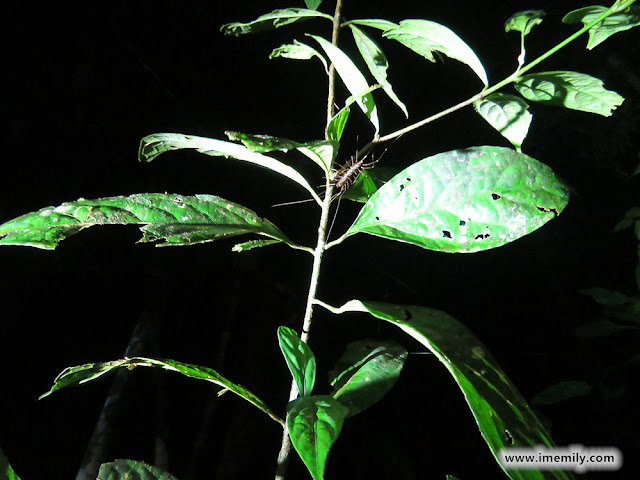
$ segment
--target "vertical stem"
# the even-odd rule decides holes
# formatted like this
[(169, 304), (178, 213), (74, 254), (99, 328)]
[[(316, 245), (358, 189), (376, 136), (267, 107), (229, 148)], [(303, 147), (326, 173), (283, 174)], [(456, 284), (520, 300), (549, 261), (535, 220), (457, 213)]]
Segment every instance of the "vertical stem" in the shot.
[[(317, 243), (314, 253), (314, 259), (301, 335), (301, 339), (305, 344), (308, 340), (311, 327), (315, 295), (316, 295), (322, 257), (326, 247), (327, 228), (333, 189), (329, 176), (325, 180), (325, 191), (318, 231)], [(289, 435), (288, 428), (285, 421), (281, 446), (278, 456), (275, 480), (284, 480), (285, 478), (292, 444)], [(327, 127), (334, 114), (335, 78), (335, 66), (331, 64), (329, 70), (327, 113)], [(342, 0), (337, 0), (333, 21), (332, 44), (337, 45), (340, 20), (340, 14), (342, 7)], [(299, 394), (296, 383), (292, 381), (289, 398), (289, 402), (295, 400)], [(325, 129), (325, 138), (328, 138)]]

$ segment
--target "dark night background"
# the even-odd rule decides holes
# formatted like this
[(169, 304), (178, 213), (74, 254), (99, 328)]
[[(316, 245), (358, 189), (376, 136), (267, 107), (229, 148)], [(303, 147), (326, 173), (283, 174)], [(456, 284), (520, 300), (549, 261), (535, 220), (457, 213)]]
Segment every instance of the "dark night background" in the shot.
[[(122, 1), (92, 2), (78, 9), (56, 3), (16, 2), (4, 7), (4, 164), (0, 178), (0, 223), (38, 208), (71, 200), (144, 192), (212, 193), (242, 204), (268, 218), (301, 244), (313, 245), (318, 211), (310, 204), (272, 208), (273, 204), (304, 198), (305, 192), (279, 175), (235, 161), (185, 151), (168, 153), (149, 164), (137, 163), (137, 145), (145, 134), (179, 132), (224, 139), (224, 130), (269, 134), (305, 141), (323, 137), (326, 79), (319, 63), (266, 58), (273, 48), (301, 37), (307, 28), (328, 36), (328, 22), (304, 23), (257, 36), (223, 37), (218, 27), (232, 21), (248, 21), (266, 12), (303, 2)], [(578, 291), (594, 285), (637, 295), (634, 277), (637, 242), (630, 229), (613, 234), (613, 227), (638, 200), (638, 177), (630, 176), (639, 161), (640, 84), (637, 61), (638, 29), (612, 37), (589, 53), (585, 36), (540, 66), (538, 70), (576, 70), (596, 76), (627, 99), (611, 118), (532, 105), (534, 120), (523, 151), (550, 166), (573, 188), (571, 203), (559, 217), (532, 234), (499, 249), (471, 255), (448, 255), (361, 234), (327, 254), (318, 295), (333, 306), (354, 298), (423, 305), (447, 311), (468, 326), (485, 343), (527, 400), (559, 380), (583, 380), (593, 388), (588, 394), (553, 405), (536, 407), (558, 445), (618, 446), (626, 456), (621, 472), (585, 475), (579, 478), (630, 479), (638, 476), (637, 401), (638, 329), (597, 337), (580, 335), (580, 328), (606, 317), (606, 310)], [(145, 327), (140, 354), (210, 366), (252, 390), (282, 415), (290, 379), (277, 345), (276, 330), (280, 324), (299, 330), (312, 260), (307, 254), (278, 246), (238, 254), (229, 252), (237, 239), (184, 248), (161, 248), (134, 244), (140, 234), (136, 228), (92, 228), (63, 242), (55, 252), (15, 247), (0, 248), (2, 307), (0, 337), (0, 445), (23, 480), (74, 478), (114, 376), (37, 401), (66, 366), (121, 358), (136, 324)], [(272, 478), (282, 430), (265, 415), (229, 393), (212, 404), (215, 387), (168, 372), (140, 369), (125, 374), (124, 399), (114, 414), (105, 461), (128, 457), (153, 463), (155, 437), (165, 440), (170, 472), (182, 480), (220, 478)], [(410, 355), (396, 388), (377, 405), (348, 421), (328, 460), (327, 478), (443, 479), (446, 473), (462, 478), (506, 478), (494, 462), (454, 381), (432, 355)], [(345, 1), (346, 18), (428, 18), (450, 27), (477, 52), (493, 84), (513, 71), (518, 53), (518, 33), (504, 34), (503, 23), (514, 12), (535, 7), (547, 11), (546, 20), (528, 36), (528, 59), (533, 59), (576, 29), (559, 22), (566, 12), (585, 5), (579, 1), (399, 2)], [(470, 69), (452, 59), (433, 65), (391, 41), (379, 41), (390, 62), (389, 79), (415, 121), (472, 96), (482, 86)], [(401, 169), (424, 157), (460, 147), (508, 144), (469, 108), (394, 142), (379, 164)], [(327, 393), (326, 373), (350, 341), (368, 337), (397, 339), (413, 353), (421, 346), (387, 324), (359, 315), (333, 317), (318, 308), (310, 343), (318, 359), (317, 392)], [(354, 109), (340, 156), (347, 158), (372, 132)], [(378, 94), (383, 134), (407, 124), (398, 108)], [(358, 209), (344, 201), (334, 231), (344, 231)], [(304, 164), (312, 186), (322, 182), (309, 161), (291, 156), (287, 160)], [(299, 459), (290, 466), (290, 478), (309, 478)]]

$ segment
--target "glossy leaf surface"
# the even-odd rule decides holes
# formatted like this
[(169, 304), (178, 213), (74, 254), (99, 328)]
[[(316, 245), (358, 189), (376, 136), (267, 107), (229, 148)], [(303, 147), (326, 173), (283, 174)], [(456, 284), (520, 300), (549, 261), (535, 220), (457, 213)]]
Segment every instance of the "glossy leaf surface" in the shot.
[(119, 368), (126, 368), (131, 370), (137, 367), (159, 367), (163, 369), (177, 372), (191, 378), (207, 381), (220, 386), (234, 393), (252, 404), (267, 414), (276, 421), (283, 424), (283, 421), (272, 412), (265, 403), (248, 390), (240, 385), (233, 383), (210, 368), (183, 363), (168, 359), (156, 359), (140, 357), (133, 357), (114, 361), (86, 364), (67, 368), (57, 376), (51, 389), (39, 397), (41, 399), (60, 389), (85, 383), (94, 380)]
[(278, 328), (278, 341), (283, 355), (301, 396), (310, 396), (315, 383), (316, 373), (316, 363), (315, 358), (309, 346), (300, 339), (296, 332), (286, 327), (282, 326)]
[(252, 211), (242, 206), (213, 195), (182, 196), (173, 194), (146, 193), (122, 197), (109, 197), (91, 200), (82, 199), (72, 202), (67, 202), (57, 207), (47, 207), (35, 212), (28, 213), (0, 225), (0, 245), (21, 245), (53, 250), (62, 240), (87, 228), (99, 225), (140, 225), (143, 236), (140, 242), (160, 241), (159, 246), (169, 245), (178, 246), (202, 243), (248, 233), (260, 234), (287, 243), (291, 243), (284, 234), (268, 220), (260, 218)]
[(322, 203), (315, 191), (301, 174), (291, 167), (271, 157), (252, 151), (243, 145), (202, 137), (172, 133), (160, 133), (147, 136), (141, 140), (138, 157), (140, 161), (152, 161), (159, 155), (168, 151), (180, 149), (194, 149), (199, 152), (208, 155), (229, 157), (248, 162), (264, 167), (287, 177), (305, 188), (318, 203)]
[(332, 17), (326, 14), (310, 9), (290, 8), (278, 9), (267, 14), (263, 15), (252, 21), (247, 23), (235, 22), (223, 25), (220, 30), (226, 35), (240, 36), (240, 35), (259, 32), (277, 28), (302, 20), (309, 19), (315, 17), (324, 18), (333, 21)]
[(484, 146), (451, 151), (423, 159), (399, 173), (376, 192), (365, 205), (345, 235), (351, 235), (361, 232), (409, 243), (431, 250), (453, 253), (469, 253), (498, 247), (515, 240), (535, 230), (561, 213), (568, 201), (568, 190), (547, 166), (526, 155), (507, 148)]
[(445, 55), (468, 65), (482, 81), (484, 85), (488, 87), (488, 81), (484, 67), (472, 49), (452, 31), (443, 25), (427, 20), (404, 20), (395, 28), (384, 31), (383, 36), (396, 40), (434, 63), (433, 51), (437, 51)]
[(605, 116), (610, 116), (613, 110), (623, 103), (624, 98), (615, 92), (607, 90), (603, 87), (603, 82), (599, 79), (582, 73), (567, 71), (551, 71), (525, 75), (519, 78), (514, 85), (520, 94), (526, 99), (556, 106), (598, 114)]
[(344, 107), (338, 111), (330, 121), (327, 127), (327, 135), (330, 141), (339, 142), (349, 117), (350, 110), (350, 106), (359, 99), (362, 100), (372, 92), (381, 87), (378, 85), (373, 85), (356, 96), (349, 96), (345, 102)]
[(527, 111), (529, 106), (522, 98), (512, 95), (500, 93), (495, 93), (473, 104), (476, 111), (493, 127), (499, 132), (520, 152), (522, 143), (527, 135), (532, 118), (532, 115)]
[[(613, 14), (589, 29), (589, 37), (587, 49), (591, 50), (611, 36), (619, 32), (628, 30), (639, 25), (640, 25), (640, 7), (633, 5), (622, 11)], [(585, 26), (590, 24), (598, 19), (602, 15), (610, 9), (607, 7), (595, 5), (575, 10), (566, 15), (562, 20), (563, 23), (572, 24), (582, 22)]]
[(525, 10), (517, 13), (511, 16), (505, 23), (505, 32), (514, 31), (519, 31), (524, 37), (530, 32), (533, 27), (541, 23), (545, 14), (544, 10)]
[(18, 476), (14, 471), (9, 463), (7, 458), (1, 448), (0, 451), (0, 479), (5, 480), (21, 480)]
[(388, 393), (395, 384), (401, 372), (408, 354), (404, 347), (392, 341), (363, 340), (351, 343), (338, 361), (336, 367), (330, 375), (334, 377), (330, 382), (333, 387), (332, 396), (348, 409), (347, 417), (356, 415), (377, 402)]
[(140, 461), (124, 459), (118, 459), (116, 461), (102, 464), (100, 467), (97, 480), (177, 480), (176, 477), (152, 465), (149, 465)]
[[(364, 302), (353, 300), (337, 309), (332, 309), (333, 313), (363, 312), (396, 325), (431, 351), (442, 362), (459, 386), (493, 455), (497, 462), (499, 450), (504, 447), (530, 447), (538, 445), (554, 446), (549, 434), (483, 344), (461, 323), (444, 312), (425, 307), (409, 305), (395, 305), (378, 302)], [(506, 475), (513, 480), (539, 480), (546, 479), (567, 480), (575, 478), (571, 473), (556, 471), (531, 471), (505, 470)], [(408, 422), (411, 413), (407, 413)]]
[(370, 88), (365, 78), (352, 61), (344, 52), (323, 38), (315, 35), (309, 35), (318, 42), (334, 65), (340, 77), (356, 102), (375, 128), (375, 133), (379, 132), (380, 126), (376, 106), (371, 93), (362, 94)]
[(305, 464), (314, 480), (323, 480), (326, 461), (330, 449), (335, 442), (341, 430), (346, 413), (346, 409), (331, 396), (312, 396), (299, 398), (290, 403), (287, 419), (287, 424), (292, 444)]
[(351, 23), (350, 28), (357, 46), (369, 70), (377, 81), (388, 95), (404, 113), (408, 119), (408, 113), (406, 107), (399, 99), (387, 79), (388, 62), (383, 52), (374, 41), (361, 30)]

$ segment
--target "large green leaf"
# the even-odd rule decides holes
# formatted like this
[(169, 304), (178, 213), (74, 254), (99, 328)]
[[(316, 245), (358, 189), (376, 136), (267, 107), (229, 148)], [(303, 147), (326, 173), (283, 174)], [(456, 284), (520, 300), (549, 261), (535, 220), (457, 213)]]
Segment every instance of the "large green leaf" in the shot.
[(357, 46), (367, 66), (374, 77), (388, 95), (404, 113), (408, 119), (408, 113), (406, 107), (399, 99), (387, 79), (388, 62), (384, 54), (377, 44), (360, 29), (353, 24), (349, 24)]
[(316, 363), (315, 358), (309, 346), (299, 338), (296, 332), (286, 327), (282, 326), (278, 328), (278, 335), (279, 345), (294, 380), (301, 396), (310, 396), (315, 383), (316, 373)]
[(7, 458), (1, 448), (0, 451), (0, 479), (5, 480), (21, 480), (18, 476), (14, 471), (9, 463)]
[(555, 106), (562, 106), (566, 108), (599, 114), (605, 116), (610, 116), (613, 110), (623, 103), (624, 98), (615, 92), (604, 89), (602, 80), (582, 73), (567, 71), (551, 71), (525, 75), (519, 78), (514, 85), (521, 95), (527, 99)]
[[(549, 434), (483, 344), (461, 323), (444, 312), (425, 307), (409, 305), (395, 305), (378, 302), (364, 302), (353, 300), (336, 309), (324, 305), (335, 313), (354, 312), (365, 312), (396, 325), (431, 351), (442, 362), (459, 386), (474, 416), (484, 438), (497, 462), (500, 449), (507, 447), (531, 447), (542, 444), (552, 448), (553, 443)], [(559, 471), (533, 471), (505, 470), (506, 475), (513, 480), (568, 480), (574, 478), (572, 474)]]
[(449, 57), (460, 61), (468, 65), (482, 81), (484, 85), (488, 87), (488, 81), (484, 67), (472, 49), (452, 31), (443, 25), (427, 20), (402, 20), (398, 27), (390, 29), (384, 31), (383, 36), (396, 40), (434, 63), (433, 51), (437, 51)]
[(547, 166), (526, 155), (507, 148), (484, 146), (451, 151), (423, 159), (399, 173), (376, 192), (362, 209), (345, 236), (361, 232), (409, 243), (428, 249), (452, 253), (469, 253), (502, 246), (535, 230), (561, 213), (568, 201), (568, 190)]
[(271, 157), (253, 151), (245, 146), (209, 138), (173, 133), (160, 133), (147, 136), (141, 140), (138, 156), (139, 160), (149, 162), (153, 160), (159, 155), (165, 152), (178, 149), (192, 149), (210, 156), (221, 156), (230, 157), (262, 166), (287, 177), (304, 187), (319, 204), (323, 203), (313, 189), (302, 175), (291, 167)]
[[(619, 32), (628, 30), (639, 25), (640, 25), (640, 7), (636, 6), (630, 6), (625, 9), (612, 14), (589, 29), (589, 37), (587, 49), (591, 50), (611, 36)], [(609, 7), (595, 5), (575, 10), (567, 14), (562, 20), (563, 23), (572, 24), (581, 22), (586, 26), (597, 20), (601, 16), (609, 10)]]
[(240, 35), (274, 29), (293, 23), (297, 21), (317, 17), (333, 20), (331, 16), (314, 10), (297, 8), (287, 8), (285, 9), (278, 9), (263, 15), (252, 21), (247, 23), (236, 22), (223, 25), (220, 30), (226, 35), (240, 36)]
[(330, 382), (333, 387), (332, 396), (348, 409), (348, 416), (356, 415), (377, 402), (394, 386), (400, 374), (407, 356), (407, 352), (405, 348), (393, 341), (362, 340), (350, 343), (347, 349), (338, 361), (335, 368), (330, 374), (333, 378)]
[(249, 233), (260, 234), (288, 244), (292, 244), (280, 230), (268, 220), (261, 218), (247, 208), (216, 196), (203, 194), (192, 196), (156, 193), (146, 193), (127, 196), (109, 197), (91, 200), (82, 199), (72, 202), (67, 202), (57, 207), (47, 207), (35, 212), (28, 213), (0, 225), (0, 245), (21, 245), (53, 250), (62, 240), (87, 228), (98, 225), (140, 225), (140, 229), (144, 234), (140, 242), (162, 241), (158, 246), (171, 245), (175, 246), (196, 244)]
[(292, 444), (307, 467), (314, 480), (322, 480), (324, 476), (325, 465), (329, 450), (336, 440), (341, 430), (347, 410), (331, 396), (311, 396), (299, 398), (290, 403), (287, 418), (287, 424)]
[(380, 129), (377, 109), (371, 93), (364, 94), (370, 87), (362, 73), (358, 69), (347, 55), (341, 50), (320, 36), (309, 35), (319, 43), (335, 67), (340, 77), (351, 94), (374, 127), (377, 135)]
[(529, 106), (522, 98), (512, 95), (500, 93), (495, 93), (473, 104), (474, 108), (484, 119), (507, 139), (520, 153), (522, 143), (528, 132), (532, 117), (528, 110)]
[(155, 466), (149, 465), (140, 461), (124, 459), (119, 459), (112, 462), (101, 464), (98, 474), (97, 480), (178, 480), (175, 476), (163, 471)]
[(39, 397), (41, 399), (60, 389), (85, 383), (94, 380), (119, 368), (126, 368), (131, 370), (137, 367), (159, 367), (163, 369), (177, 372), (191, 378), (208, 381), (224, 388), (219, 394), (229, 390), (252, 404), (267, 414), (274, 420), (284, 425), (284, 423), (264, 402), (248, 390), (240, 385), (233, 383), (210, 368), (183, 363), (168, 359), (156, 359), (140, 357), (133, 357), (108, 362), (92, 363), (67, 368), (57, 376), (51, 389)]

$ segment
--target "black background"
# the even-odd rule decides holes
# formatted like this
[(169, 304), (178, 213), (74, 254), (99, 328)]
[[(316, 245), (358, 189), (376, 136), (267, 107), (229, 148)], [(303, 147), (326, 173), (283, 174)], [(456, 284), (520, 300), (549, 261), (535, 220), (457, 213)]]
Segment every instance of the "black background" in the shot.
[[(311, 31), (329, 36), (327, 21), (306, 22), (269, 33), (237, 38), (221, 36), (220, 24), (249, 20), (275, 8), (293, 6), (283, 2), (95, 2), (76, 8), (55, 3), (25, 3), (4, 7), (4, 164), (0, 178), (0, 222), (63, 201), (143, 192), (212, 193), (245, 205), (272, 221), (298, 242), (313, 246), (318, 210), (311, 204), (273, 208), (273, 204), (305, 198), (305, 191), (270, 171), (188, 151), (167, 153), (148, 165), (136, 162), (139, 139), (154, 132), (181, 132), (223, 139), (225, 130), (270, 134), (304, 141), (323, 138), (326, 78), (319, 63), (266, 58), (273, 48)], [(597, 285), (633, 294), (636, 242), (630, 230), (613, 234), (613, 227), (638, 200), (638, 179), (629, 176), (638, 163), (638, 109), (637, 30), (612, 37), (589, 53), (582, 38), (539, 67), (543, 70), (566, 69), (591, 74), (628, 99), (612, 118), (537, 106), (524, 152), (551, 166), (572, 187), (572, 200), (561, 216), (534, 233), (499, 249), (471, 255), (447, 255), (364, 235), (354, 237), (326, 255), (319, 291), (321, 299), (337, 306), (352, 298), (423, 305), (447, 311), (471, 328), (490, 349), (527, 400), (556, 381), (584, 380), (593, 387), (588, 395), (536, 410), (548, 422), (558, 445), (618, 446), (626, 453), (624, 470), (583, 478), (633, 478), (637, 473), (637, 407), (630, 392), (637, 380), (632, 361), (638, 342), (637, 332), (585, 339), (575, 329), (603, 317), (604, 310), (578, 290)], [(230, 253), (234, 240), (185, 248), (160, 248), (136, 244), (137, 228), (101, 227), (68, 239), (54, 252), (15, 247), (0, 248), (1, 323), (0, 334), (0, 444), (22, 479), (74, 478), (110, 386), (109, 378), (37, 401), (65, 366), (121, 358), (136, 323), (146, 327), (141, 354), (210, 366), (252, 390), (282, 415), (288, 391), (288, 373), (277, 346), (276, 329), (280, 324), (299, 330), (312, 260), (307, 254), (277, 246), (241, 254)], [(122, 401), (113, 417), (105, 461), (126, 457), (153, 462), (155, 436), (166, 439), (170, 471), (179, 478), (272, 478), (282, 431), (265, 415), (229, 393), (217, 400), (204, 421), (213, 387), (169, 373), (138, 369), (128, 374)], [(455, 383), (432, 355), (410, 355), (398, 386), (376, 406), (348, 421), (328, 460), (327, 478), (442, 478), (448, 473), (464, 479), (501, 476)], [(518, 53), (518, 33), (504, 34), (503, 23), (514, 11), (543, 8), (548, 16), (527, 39), (529, 60), (545, 51), (576, 29), (559, 23), (564, 13), (584, 5), (579, 2), (345, 2), (346, 18), (427, 18), (452, 28), (477, 52), (493, 84), (513, 71)], [(379, 41), (390, 61), (389, 79), (415, 121), (470, 97), (482, 87), (469, 68), (451, 59), (435, 65), (389, 41)], [(379, 164), (401, 169), (424, 157), (456, 148), (507, 143), (468, 108), (406, 136), (392, 144)], [(318, 393), (327, 393), (326, 374), (349, 341), (364, 338), (395, 338), (415, 353), (421, 347), (390, 326), (364, 316), (331, 316), (318, 308), (310, 343), (318, 358)], [(340, 157), (347, 159), (371, 134), (371, 129), (353, 109)], [(378, 94), (383, 134), (407, 124), (397, 107)], [(344, 232), (359, 208), (344, 201), (334, 231)], [(317, 185), (323, 180), (308, 160), (287, 158)], [(290, 478), (308, 478), (297, 458), (290, 467)], [(345, 51), (354, 52), (349, 35), (344, 33)]]

